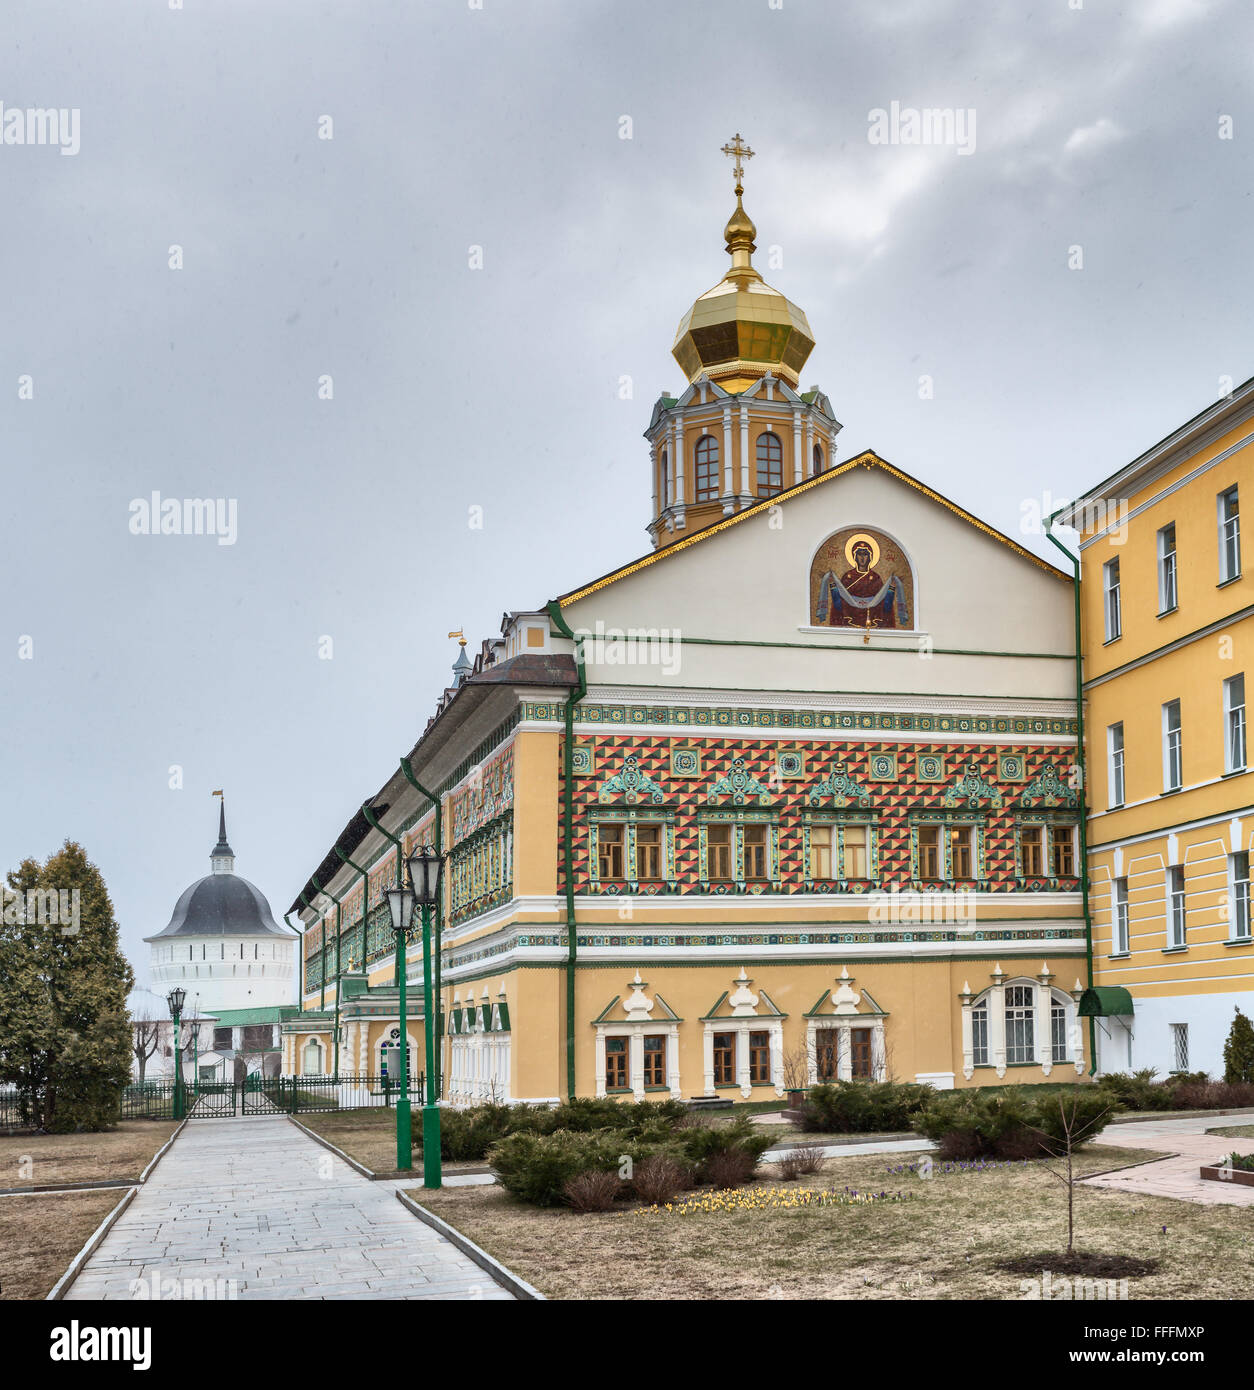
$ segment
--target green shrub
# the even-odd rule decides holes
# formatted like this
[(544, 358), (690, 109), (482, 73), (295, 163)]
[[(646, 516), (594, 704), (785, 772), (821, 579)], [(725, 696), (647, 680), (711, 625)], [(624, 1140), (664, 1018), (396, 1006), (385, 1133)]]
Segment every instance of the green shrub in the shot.
[(757, 1125), (747, 1116), (743, 1115), (728, 1122), (682, 1128), (675, 1132), (672, 1141), (675, 1147), (691, 1163), (697, 1182), (714, 1181), (711, 1172), (711, 1162), (728, 1153), (745, 1156), (749, 1163), (749, 1173), (755, 1169), (762, 1153), (771, 1146), (772, 1138), (763, 1126)]
[(567, 1183), (587, 1172), (617, 1173), (624, 1151), (621, 1132), (607, 1131), (584, 1133), (557, 1130), (545, 1135), (517, 1131), (493, 1145), (488, 1157), (493, 1171), (505, 1189), (525, 1202), (542, 1207), (557, 1206), (567, 1201)]
[(654, 1143), (664, 1143), (688, 1112), (682, 1104), (670, 1099), (658, 1102), (620, 1103), (611, 1099), (578, 1099), (554, 1107), (488, 1104), (462, 1109), (446, 1108), (441, 1111), (441, 1156), (447, 1161), (483, 1161), (494, 1144), (513, 1134), (549, 1135), (560, 1130), (570, 1133), (593, 1133), (610, 1130)]
[(887, 1132), (909, 1129), (911, 1120), (936, 1093), (926, 1085), (890, 1082), (847, 1081), (813, 1086), (802, 1107), (801, 1128), (813, 1132)]
[(1089, 1143), (1103, 1129), (1112, 1109), (1111, 1096), (1100, 1087), (1086, 1087), (1072, 1092), (1033, 1096), (1013, 1091), (990, 1093), (955, 1091), (936, 1094), (913, 1120), (914, 1129), (937, 1144), (939, 1157), (948, 1161), (987, 1157), (1010, 1159), (1031, 1158), (1058, 1151), (1065, 1138), (1064, 1118), (1072, 1121), (1073, 1144)]
[(1176, 1087), (1171, 1080), (1159, 1080), (1154, 1068), (1145, 1068), (1133, 1073), (1112, 1073), (1103, 1076), (1099, 1084), (1120, 1108), (1133, 1111), (1157, 1111), (1175, 1108), (1174, 1094)]

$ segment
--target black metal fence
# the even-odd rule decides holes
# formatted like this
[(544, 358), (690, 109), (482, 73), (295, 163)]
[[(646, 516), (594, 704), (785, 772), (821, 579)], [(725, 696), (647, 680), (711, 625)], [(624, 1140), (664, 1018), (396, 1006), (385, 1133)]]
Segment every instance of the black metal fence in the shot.
[[(265, 1077), (255, 1073), (242, 1080), (186, 1080), (183, 1084), (183, 1113), (193, 1119), (230, 1117), (237, 1115), (286, 1114), (395, 1107), (400, 1089), (397, 1077), (343, 1074), (337, 1076)], [(171, 1079), (133, 1083), (122, 1090), (120, 1101), (120, 1120), (176, 1118), (176, 1083)], [(12, 1133), (31, 1128), (31, 1115), (18, 1090), (0, 1087), (0, 1133)], [(426, 1076), (421, 1073), (410, 1084), (409, 1097), (415, 1108), (422, 1103)]]

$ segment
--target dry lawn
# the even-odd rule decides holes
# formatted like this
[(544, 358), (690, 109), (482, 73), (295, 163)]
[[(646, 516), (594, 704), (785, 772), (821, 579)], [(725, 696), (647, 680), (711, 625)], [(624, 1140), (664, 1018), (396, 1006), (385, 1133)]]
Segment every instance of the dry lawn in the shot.
[(107, 1214), (126, 1194), (119, 1189), (44, 1196), (20, 1196), (0, 1197), (0, 1300), (42, 1300)]
[(1243, 1138), (1254, 1138), (1254, 1124), (1237, 1126), (1219, 1126), (1206, 1130), (1207, 1135), (1228, 1136)]
[(0, 1136), (0, 1189), (42, 1187), (50, 1184), (135, 1180), (178, 1126), (173, 1121), (129, 1120), (110, 1131), (61, 1135)]
[[(619, 1211), (596, 1216), (527, 1207), (497, 1187), (468, 1187), (410, 1194), (552, 1298), (565, 1299), (1018, 1299), (1022, 1294), (1018, 1277), (995, 1269), (997, 1261), (1066, 1247), (1066, 1191), (1038, 1164), (935, 1176), (930, 1181), (886, 1171), (919, 1155), (887, 1154), (830, 1159), (822, 1175), (787, 1185), (914, 1193), (909, 1203), (687, 1216)], [(1254, 1208), (1212, 1206), (1081, 1187), (1076, 1192), (1077, 1249), (1161, 1259), (1158, 1273), (1130, 1281), (1131, 1298), (1227, 1298), (1254, 1278)], [(1096, 1174), (1162, 1155), (1096, 1146), (1077, 1156), (1077, 1170)], [(772, 1166), (764, 1164), (762, 1186), (776, 1185)]]

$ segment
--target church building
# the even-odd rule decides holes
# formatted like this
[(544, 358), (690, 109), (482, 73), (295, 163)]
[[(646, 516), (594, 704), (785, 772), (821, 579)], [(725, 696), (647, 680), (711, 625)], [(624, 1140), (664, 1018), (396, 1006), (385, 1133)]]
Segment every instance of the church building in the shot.
[(395, 943), (382, 890), (397, 880), (397, 853), (428, 842), (446, 854), (437, 975), (439, 1056), (424, 1058), (421, 938), (408, 942), (412, 1070), (437, 1066), (446, 1101), (551, 1101), (571, 1094), (772, 1100), (820, 1079), (892, 1078), (945, 1088), (1083, 1077), (1089, 1066), (1077, 1005), (1090, 979), (1079, 861), (1073, 579), (945, 497), (940, 490), (870, 450), (839, 456), (840, 423), (824, 390), (800, 384), (814, 344), (805, 312), (764, 281), (753, 263), (756, 230), (743, 205), (743, 161), (753, 153), (735, 137), (735, 209), (724, 233), (730, 267), (682, 316), (672, 351), (687, 380), (652, 406), (641, 469), (649, 551), (534, 608), (507, 610), (499, 636), (462, 661), (420, 738), (320, 857), (292, 906), (304, 925), (302, 1013), (283, 1022), (285, 1072), (396, 1073)]

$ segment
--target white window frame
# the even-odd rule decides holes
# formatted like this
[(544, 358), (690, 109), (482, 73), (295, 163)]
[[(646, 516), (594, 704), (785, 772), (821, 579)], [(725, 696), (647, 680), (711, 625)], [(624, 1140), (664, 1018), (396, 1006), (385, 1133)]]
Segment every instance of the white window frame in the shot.
[(1123, 722), (1119, 721), (1107, 727), (1108, 779), (1107, 797), (1109, 810), (1124, 806), (1126, 793), (1125, 780), (1125, 751)]
[(1166, 902), (1168, 926), (1168, 946), (1175, 948), (1187, 946), (1187, 909), (1184, 870), (1182, 865), (1171, 865), (1166, 868)]
[(1119, 956), (1130, 954), (1130, 921), (1128, 895), (1128, 881), (1126, 877), (1117, 877), (1112, 882), (1112, 955)]
[(1172, 1034), (1174, 1067), (1175, 1071), (1189, 1071), (1189, 1042), (1188, 1023), (1173, 1023), (1169, 1025)]
[(1178, 608), (1178, 573), (1175, 526), (1173, 521), (1157, 531), (1158, 580), (1159, 588), (1159, 616), (1169, 613)]
[(1103, 564), (1103, 602), (1105, 641), (1110, 642), (1122, 636), (1121, 594), (1120, 585), (1119, 561), (1117, 557)]
[(1249, 851), (1237, 851), (1228, 856), (1228, 885), (1230, 933), (1228, 939), (1232, 941), (1249, 941), (1252, 935), (1251, 928), (1249, 866)]
[(1224, 766), (1226, 774), (1246, 770), (1247, 750), (1244, 680), (1244, 672), (1223, 680), (1224, 736)]
[[(1239, 511), (1239, 488), (1234, 485), (1217, 495), (1217, 510), (1220, 583), (1225, 583), (1240, 577), (1241, 566)], [(1228, 507), (1230, 499), (1234, 504), (1230, 513)]]
[(1181, 790), (1183, 783), (1181, 711), (1180, 699), (1164, 702), (1161, 708), (1162, 738), (1163, 788), (1164, 793)]
[[(1071, 1065), (1079, 1076), (1084, 1070), (1084, 1049), (1076, 996), (1051, 986), (1048, 977), (1002, 979), (977, 996), (963, 996), (962, 1008), (963, 1075), (971, 1081), (976, 1067), (992, 1067), (1000, 1079), (1009, 1065), (1038, 1065), (1047, 1077), (1055, 1066)], [(1018, 1023), (1018, 1046), (1011, 1052), (1012, 1025)]]

